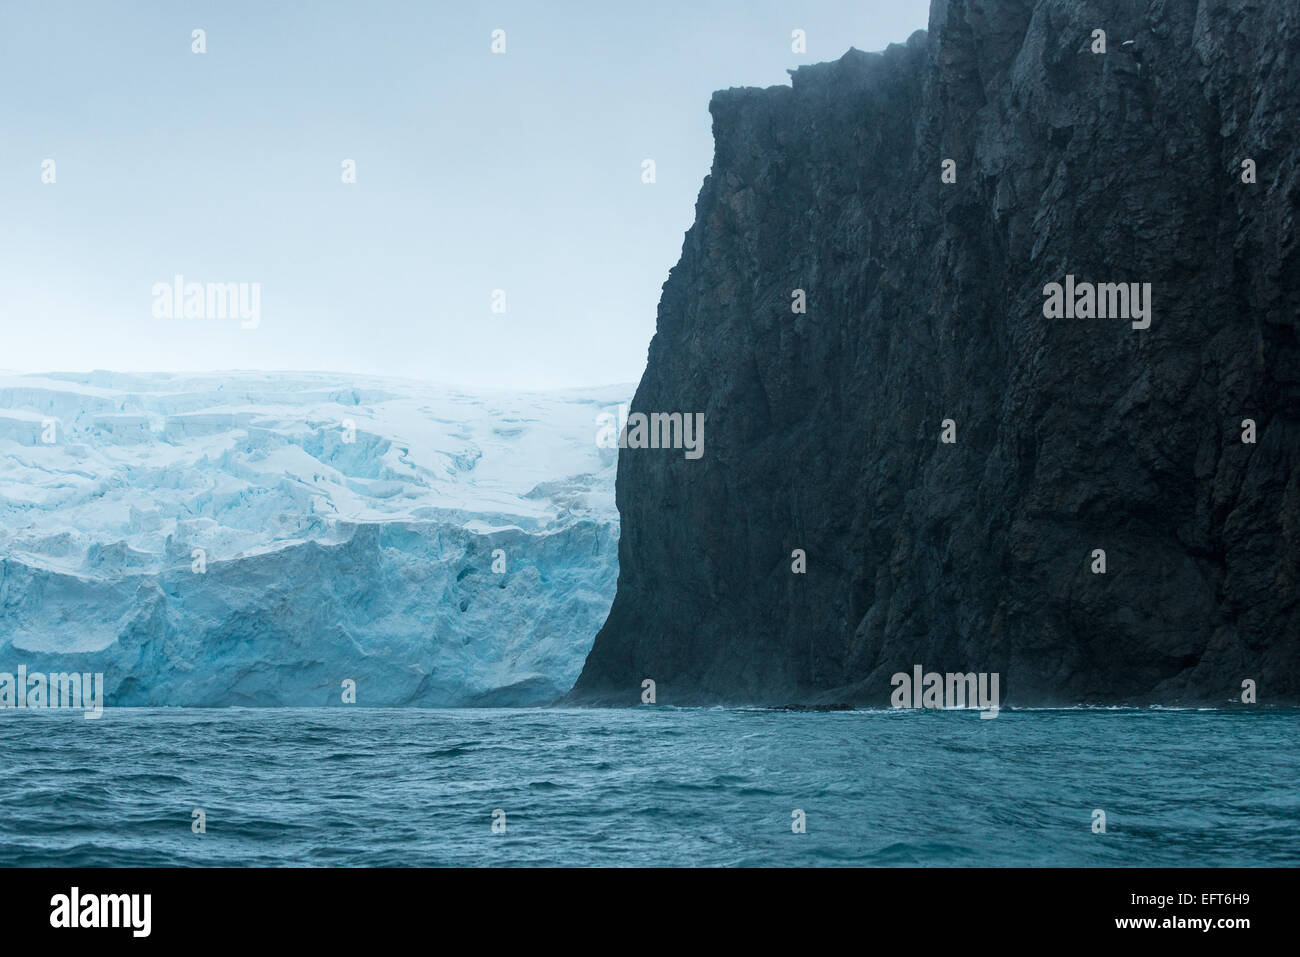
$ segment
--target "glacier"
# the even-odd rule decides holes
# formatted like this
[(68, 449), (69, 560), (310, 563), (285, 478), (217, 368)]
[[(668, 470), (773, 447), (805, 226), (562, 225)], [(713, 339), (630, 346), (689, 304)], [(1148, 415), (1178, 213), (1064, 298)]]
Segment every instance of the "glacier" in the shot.
[(619, 521), (613, 498), (617, 450), (598, 440), (602, 424), (632, 395), (633, 385), (529, 393), (475, 392), (398, 379), (313, 373), (96, 373), (0, 374), (0, 670), (103, 672), (109, 706), (319, 706), (343, 704), (343, 682), (354, 681), (358, 706), (524, 706), (548, 703), (570, 689), (610, 606), (616, 586)]

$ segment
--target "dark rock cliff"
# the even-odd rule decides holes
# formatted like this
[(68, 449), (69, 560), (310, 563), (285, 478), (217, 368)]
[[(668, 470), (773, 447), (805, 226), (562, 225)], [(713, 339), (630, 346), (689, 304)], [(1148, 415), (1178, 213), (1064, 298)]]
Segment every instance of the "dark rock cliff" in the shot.
[[(656, 681), (658, 703), (888, 702), (891, 673), (913, 669), (1000, 672), (1004, 704), (1239, 701), (1243, 679), (1257, 681), (1260, 704), (1300, 701), (1300, 271), (1296, 234), (1300, 181), (1300, 4), (1251, 0), (935, 0), (928, 29), (880, 54), (857, 53), (794, 72), (792, 87), (719, 91), (710, 104), (717, 150), (678, 263), (664, 285), (656, 333), (631, 411), (703, 411), (706, 424), (702, 459), (663, 449), (623, 449), (616, 484), (622, 527), (618, 594), (569, 701), (637, 704), (644, 678)], [(1137, 330), (1127, 318), (1046, 318), (1044, 286), (1070, 275), (1080, 282), (1151, 283), (1151, 327)], [(807, 573), (792, 573), (792, 550), (806, 551)], [(792, 313), (794, 289), (806, 291), (807, 314)], [(1092, 52), (1092, 30), (1106, 30), (1106, 53)], [(954, 421), (956, 443), (940, 442), (943, 420)], [(1243, 183), (1243, 160), (1255, 161), (1257, 182)], [(1243, 418), (1256, 422), (1256, 442), (1243, 442)], [(1106, 573), (1094, 574), (1094, 549), (1105, 549)], [(955, 184), (940, 179), (946, 158), (955, 160)]]

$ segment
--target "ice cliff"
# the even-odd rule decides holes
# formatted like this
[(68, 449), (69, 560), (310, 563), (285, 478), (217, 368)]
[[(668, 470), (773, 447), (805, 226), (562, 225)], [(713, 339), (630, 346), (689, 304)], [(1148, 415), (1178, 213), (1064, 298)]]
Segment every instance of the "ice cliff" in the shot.
[(628, 400), (630, 387), (529, 394), (474, 394), (398, 380), (314, 374), (92, 375), (0, 376), (0, 670), (103, 671), (109, 705), (338, 705), (344, 679), (356, 681), (358, 705), (521, 705), (548, 702), (570, 687), (614, 596), (618, 526), (613, 500), (614, 451), (598, 446), (598, 417)]

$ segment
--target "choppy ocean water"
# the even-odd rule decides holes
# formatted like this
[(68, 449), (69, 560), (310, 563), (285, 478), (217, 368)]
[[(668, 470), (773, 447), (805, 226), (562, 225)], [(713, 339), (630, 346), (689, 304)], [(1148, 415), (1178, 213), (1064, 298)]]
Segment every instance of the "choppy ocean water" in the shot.
[[(626, 710), (109, 710), (96, 722), (74, 713), (0, 711), (0, 865), (329, 865), (974, 865), (1100, 866), (1291, 865), (1300, 863), (1300, 711), (1124, 710), (1005, 711), (992, 721), (973, 712), (873, 711), (816, 713), (645, 707)], [(1107, 834), (1092, 833), (1093, 809), (1106, 811)], [(791, 832), (793, 810), (806, 814), (806, 834)], [(206, 834), (191, 832), (196, 807), (206, 814)], [(493, 811), (505, 811), (505, 834), (492, 833)]]

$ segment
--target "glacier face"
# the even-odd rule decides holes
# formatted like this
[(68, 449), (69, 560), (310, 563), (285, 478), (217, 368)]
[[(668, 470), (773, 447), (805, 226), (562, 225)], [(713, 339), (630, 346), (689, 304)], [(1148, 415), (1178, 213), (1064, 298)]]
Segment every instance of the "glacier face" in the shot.
[(612, 602), (617, 576), (618, 516), (613, 502), (616, 449), (602, 447), (597, 434), (633, 391), (632, 385), (538, 393), (476, 393), (401, 380), (310, 373), (0, 375), (0, 670), (103, 672), (109, 706), (311, 706), (340, 704), (344, 679), (355, 680), (358, 705), (525, 705), (549, 702), (571, 687)]

